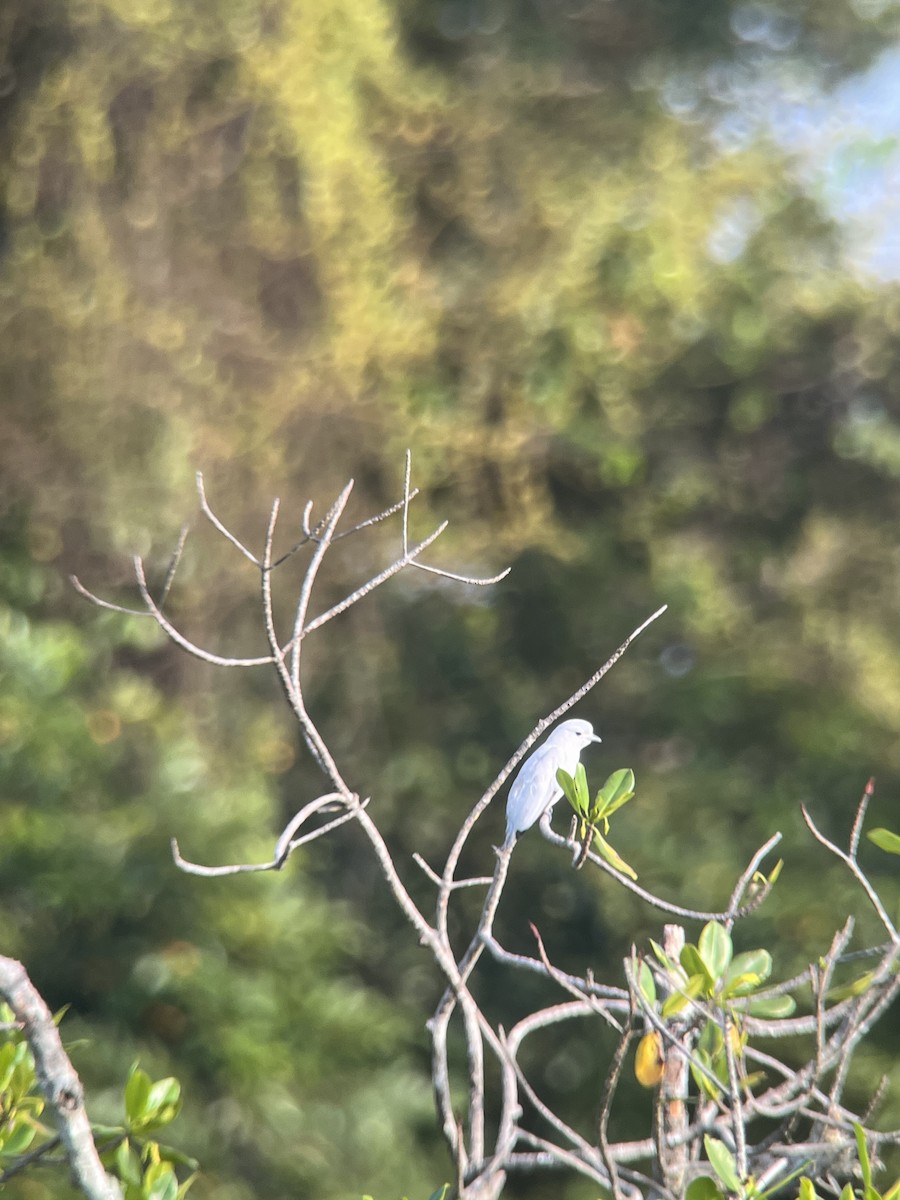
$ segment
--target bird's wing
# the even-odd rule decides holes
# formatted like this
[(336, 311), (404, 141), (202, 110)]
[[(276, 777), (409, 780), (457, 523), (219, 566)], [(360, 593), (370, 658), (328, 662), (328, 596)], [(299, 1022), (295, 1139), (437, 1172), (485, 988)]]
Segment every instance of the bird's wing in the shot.
[(535, 823), (546, 809), (563, 794), (556, 780), (556, 755), (546, 746), (534, 754), (524, 765), (511, 788), (507, 804), (507, 837), (513, 832), (522, 832)]

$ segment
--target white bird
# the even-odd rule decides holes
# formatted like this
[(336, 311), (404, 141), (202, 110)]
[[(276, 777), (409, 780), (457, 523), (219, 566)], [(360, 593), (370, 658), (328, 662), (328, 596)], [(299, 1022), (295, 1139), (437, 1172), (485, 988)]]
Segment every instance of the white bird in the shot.
[(504, 848), (512, 845), (517, 835), (530, 827), (562, 797), (563, 793), (556, 777), (559, 768), (574, 776), (583, 749), (590, 742), (601, 742), (601, 738), (594, 734), (592, 725), (587, 721), (579, 719), (569, 719), (554, 729), (542, 746), (526, 759), (512, 784), (507, 803), (507, 824)]

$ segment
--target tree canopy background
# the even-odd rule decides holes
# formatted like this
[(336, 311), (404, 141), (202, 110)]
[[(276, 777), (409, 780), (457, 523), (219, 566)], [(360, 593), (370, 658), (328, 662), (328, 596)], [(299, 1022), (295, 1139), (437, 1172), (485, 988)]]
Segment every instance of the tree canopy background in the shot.
[[(4, 553), (0, 570), (0, 920), (4, 952), (21, 956), (53, 1005), (73, 1004), (65, 1026), (101, 1119), (133, 1057), (186, 1083), (182, 1143), (204, 1163), (198, 1197), (425, 1193), (449, 1172), (434, 1130), (421, 1026), (439, 986), (393, 911), (352, 832), (316, 846), (280, 876), (204, 883), (174, 872), (167, 839), (207, 862), (266, 856), (276, 828), (317, 786), (272, 681), (260, 673), (215, 677), (143, 626), (89, 609), (69, 588), (67, 573), (121, 598), (134, 550), (163, 565), (183, 518), (196, 512), (193, 473), (202, 468), (213, 504), (249, 538), (260, 539), (273, 492), (296, 523), (309, 496), (321, 512), (352, 474), (359, 517), (398, 497), (406, 446), (424, 494), (418, 519), (453, 518), (442, 552), (457, 569), (514, 571), (489, 597), (399, 582), (350, 615), (319, 653), (310, 700), (401, 852), (438, 856), (466, 811), (527, 731), (662, 601), (671, 610), (580, 709), (604, 734), (588, 776), (631, 765), (639, 783), (619, 848), (649, 885), (687, 903), (717, 906), (757, 843), (781, 828), (788, 869), (756, 925), (785, 975), (819, 952), (859, 898), (800, 826), (800, 800), (840, 832), (870, 772), (878, 777), (876, 811), (889, 825), (900, 782), (899, 291), (854, 272), (839, 228), (753, 102), (759, 87), (832, 86), (898, 40), (897, 7), (879, 2), (738, 4), (643, 0), (197, 0), (8, 0), (0, 16), (0, 435)], [(556, 957), (612, 973), (632, 941), (656, 935), (660, 920), (611, 886), (572, 876), (536, 837), (517, 848), (501, 931), (511, 946), (527, 945), (529, 918), (552, 930)], [(206, 643), (250, 653), (259, 640), (252, 576), (198, 528), (174, 600), (176, 618)], [(595, 1045), (565, 1041), (548, 1051), (541, 1081), (571, 1107), (595, 1106), (602, 1062)], [(900, 1040), (897, 1021), (878, 1030), (858, 1082), (871, 1088)], [(387, 560), (388, 528), (327, 582), (333, 590)], [(499, 809), (484, 824), (481, 853), (502, 836)], [(29, 1198), (57, 1194), (38, 1177), (18, 1185)], [(900, 1121), (897, 1067), (884, 1119)], [(513, 1181), (513, 1194), (539, 1194), (540, 1182)]]

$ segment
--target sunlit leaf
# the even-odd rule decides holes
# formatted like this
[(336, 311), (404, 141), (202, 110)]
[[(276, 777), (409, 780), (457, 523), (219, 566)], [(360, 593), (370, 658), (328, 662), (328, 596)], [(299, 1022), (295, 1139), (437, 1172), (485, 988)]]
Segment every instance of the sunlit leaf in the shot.
[(754, 1016), (767, 1019), (782, 1019), (790, 1016), (796, 1011), (796, 1002), (791, 996), (778, 996), (758, 999), (751, 999), (746, 1009)]
[[(721, 1089), (714, 1084), (713, 1080), (716, 1076), (711, 1056), (706, 1050), (698, 1047), (695, 1051), (690, 1066), (690, 1071), (696, 1085), (712, 1100), (718, 1101), (721, 1095)], [(698, 1068), (702, 1066), (708, 1069), (705, 1071)]]
[(878, 974), (876, 971), (869, 971), (850, 982), (828, 990), (827, 996), (829, 1000), (836, 1002), (853, 997), (860, 996), (869, 990)]
[(864, 1188), (867, 1192), (872, 1186), (872, 1171), (863, 1127), (857, 1122), (853, 1122), (853, 1127), (857, 1148), (858, 1157)]
[(897, 834), (884, 828), (877, 828), (867, 832), (868, 839), (881, 849), (889, 853), (896, 855), (900, 855), (900, 835)]
[(685, 1200), (724, 1200), (722, 1192), (712, 1179), (707, 1176), (699, 1176), (691, 1181), (685, 1192)]
[(631, 866), (625, 862), (595, 828), (594, 835), (594, 845), (603, 859), (620, 872), (633, 880), (638, 878), (637, 874)]
[(635, 778), (633, 772), (629, 769), (620, 769), (611, 774), (597, 794), (594, 802), (592, 814), (594, 820), (607, 819), (634, 796), (635, 784)]
[(643, 997), (651, 1008), (655, 1008), (657, 998), (657, 994), (655, 980), (652, 972), (646, 961), (642, 960), (640, 966), (638, 973), (638, 986)]
[[(740, 989), (757, 986), (769, 978), (772, 968), (772, 958), (769, 952), (764, 949), (742, 952), (733, 958), (725, 973), (724, 988), (726, 994), (740, 994)], [(755, 983), (750, 981), (755, 979)]]
[(716, 1175), (725, 1186), (728, 1191), (737, 1194), (742, 1192), (741, 1181), (737, 1173), (736, 1163), (733, 1155), (723, 1143), (717, 1139), (704, 1135), (704, 1145), (708, 1159)]
[(126, 1117), (131, 1124), (139, 1122), (144, 1116), (147, 1110), (147, 1104), (150, 1093), (151, 1083), (148, 1075), (135, 1063), (131, 1069), (126, 1083), (124, 1097)]
[(683, 947), (680, 956), (680, 963), (689, 976), (699, 976), (703, 978), (706, 990), (711, 990), (715, 982), (715, 977), (711, 972), (707, 963), (700, 953), (697, 947), (689, 943)]
[(698, 942), (698, 950), (713, 980), (718, 980), (724, 973), (731, 962), (733, 953), (732, 940), (725, 928), (717, 922), (710, 922), (702, 929)]
[(669, 996), (662, 1006), (661, 1014), (665, 1019), (681, 1011), (689, 1005), (691, 1001), (703, 994), (707, 989), (708, 985), (706, 975), (697, 975), (689, 978), (683, 987)]

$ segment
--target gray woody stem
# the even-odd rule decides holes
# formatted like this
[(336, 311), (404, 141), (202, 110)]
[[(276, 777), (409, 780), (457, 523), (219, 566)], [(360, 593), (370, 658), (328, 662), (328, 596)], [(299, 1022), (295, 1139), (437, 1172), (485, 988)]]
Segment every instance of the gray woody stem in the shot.
[(117, 1181), (107, 1174), (99, 1158), (84, 1105), (81, 1083), (64, 1049), (50, 1010), (30, 980), (24, 967), (17, 960), (0, 956), (0, 991), (21, 1027), (34, 1056), (39, 1086), (48, 1104), (55, 1114), (75, 1184), (91, 1200), (121, 1200), (122, 1194)]

